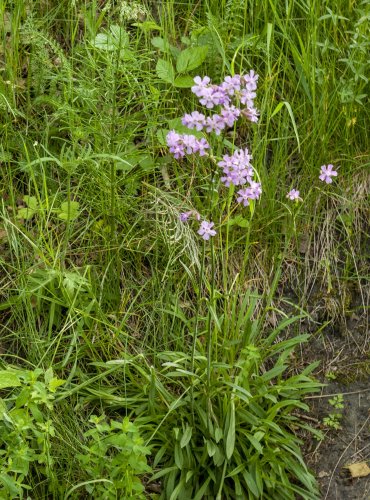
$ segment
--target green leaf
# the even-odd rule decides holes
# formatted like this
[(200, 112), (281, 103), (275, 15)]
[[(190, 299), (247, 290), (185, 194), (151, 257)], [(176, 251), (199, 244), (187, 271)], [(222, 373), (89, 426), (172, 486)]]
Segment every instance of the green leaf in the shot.
[(64, 380), (54, 377), (50, 380), (49, 384), (49, 388), (50, 392), (55, 393), (57, 388), (64, 384), (65, 382)]
[(174, 130), (178, 133), (182, 134), (193, 135), (199, 139), (203, 137), (204, 137), (204, 135), (201, 131), (193, 130), (188, 129), (185, 125), (182, 124), (181, 118), (174, 118), (176, 119), (169, 120), (168, 124), (169, 126), (169, 130)]
[(228, 423), (228, 427), (226, 431), (226, 444), (225, 446), (226, 456), (228, 460), (230, 459), (234, 451), (235, 443), (235, 405), (233, 401), (232, 401), (230, 406), (229, 413)]
[(174, 459), (175, 463), (180, 470), (183, 468), (184, 459), (183, 457), (183, 453), (180, 447), (178, 442), (175, 443), (174, 452)]
[(200, 47), (191, 47), (186, 49), (179, 54), (177, 61), (176, 68), (179, 73), (184, 73), (192, 70), (198, 67), (203, 63), (206, 58), (208, 51), (208, 46), (204, 46)]
[(73, 220), (77, 218), (79, 214), (79, 203), (75, 201), (70, 201), (72, 202), (63, 202), (60, 207), (58, 215), (59, 218), (63, 220)]
[(21, 384), (17, 375), (13, 372), (11, 372), (7, 370), (4, 370), (0, 371), (0, 389), (15, 387), (19, 387)]
[(129, 41), (129, 37), (126, 31), (121, 28), (121, 27), (113, 24), (110, 28), (110, 33), (101, 33), (97, 34), (94, 40), (93, 44), (97, 49), (110, 52), (118, 49), (122, 49), (128, 46)]
[(175, 72), (172, 63), (163, 59), (159, 59), (156, 66), (156, 72), (158, 77), (165, 82), (173, 84), (174, 82), (175, 76)]
[(228, 224), (229, 226), (233, 226), (236, 225), (240, 227), (245, 228), (249, 226), (249, 220), (244, 218), (241, 214), (238, 214), (237, 216), (228, 220)]
[(223, 435), (223, 432), (221, 428), (217, 427), (215, 430), (215, 440), (217, 444), (221, 439)]
[(24, 201), (30, 209), (37, 210), (38, 206), (38, 203), (36, 197), (32, 196), (25, 195), (23, 198)]
[(152, 45), (157, 48), (161, 51), (167, 53), (170, 51), (170, 46), (169, 42), (165, 39), (161, 37), (153, 37), (151, 40)]
[(94, 40), (93, 45), (98, 49), (102, 50), (111, 51), (115, 49), (114, 45), (107, 34), (102, 33), (98, 33), (100, 34), (97, 34)]
[(180, 88), (189, 88), (193, 86), (194, 84), (194, 80), (191, 76), (187, 75), (181, 75), (183, 76), (178, 76), (174, 81), (174, 86)]
[(251, 473), (245, 470), (242, 474), (243, 474), (243, 476), (248, 488), (254, 496), (258, 498), (259, 496), (259, 491), (256, 483)]
[(206, 491), (208, 487), (210, 480), (211, 482), (211, 477), (209, 476), (202, 485), (197, 492), (196, 497), (195, 495), (194, 500), (200, 500), (203, 498)]
[(25, 195), (23, 198), (24, 202), (28, 205), (27, 206), (26, 208), (20, 208), (18, 209), (16, 218), (19, 219), (24, 219), (28, 220), (32, 218), (35, 214), (39, 208), (38, 203), (36, 197), (32, 196)]
[(162, 31), (162, 27), (157, 24), (153, 21), (145, 21), (143, 22), (133, 23), (133, 26), (135, 26), (139, 28), (144, 32), (146, 33), (152, 31)]
[(216, 452), (218, 447), (217, 446), (213, 441), (209, 440), (206, 441), (207, 450), (209, 457), (213, 457), (214, 456)]
[(187, 425), (184, 433), (181, 439), (180, 443), (180, 447), (183, 448), (188, 444), (192, 436), (192, 431), (193, 431), (192, 427), (188, 426)]

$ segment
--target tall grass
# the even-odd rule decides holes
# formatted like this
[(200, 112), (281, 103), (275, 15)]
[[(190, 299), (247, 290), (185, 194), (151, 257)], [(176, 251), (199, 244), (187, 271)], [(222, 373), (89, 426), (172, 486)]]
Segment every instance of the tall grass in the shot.
[[(308, 338), (300, 336), (299, 322), (312, 320), (313, 304), (320, 304), (313, 332), (324, 322), (342, 321), (350, 310), (367, 311), (370, 292), (364, 285), (368, 272), (366, 235), (369, 146), (367, 135), (368, 112), (368, 23), (370, 12), (367, 3), (307, 1), (237, 0), (116, 2), (0, 0), (1, 222), (1, 354), (4, 370), (10, 365), (53, 370), (66, 381), (56, 401), (61, 411), (51, 414), (56, 434), (51, 440), (54, 454), (68, 467), (58, 467), (52, 486), (33, 469), (27, 480), (42, 498), (86, 490), (92, 495), (94, 483), (81, 471), (75, 455), (90, 446), (85, 421), (94, 413), (105, 413), (114, 420), (125, 415), (135, 420), (152, 454), (149, 458), (163, 498), (279, 498), (317, 498), (316, 483), (302, 461), (294, 431), (303, 424), (291, 412), (307, 410), (299, 398), (316, 387), (303, 360), (301, 374), (293, 373), (288, 354)], [(258, 93), (259, 123), (254, 127), (243, 126), (226, 138), (238, 147), (249, 147), (263, 186), (263, 196), (252, 215), (238, 218), (227, 195), (214, 192), (210, 163), (196, 159), (178, 163), (168, 153), (162, 137), (178, 118), (199, 106), (190, 91), (164, 82), (155, 70), (158, 59), (174, 61), (178, 51), (188, 46), (208, 46), (207, 60), (191, 74), (208, 74), (216, 83), (229, 74), (255, 70), (260, 76)], [(191, 227), (179, 223), (179, 213), (191, 208), (213, 214), (218, 226), (225, 228), (211, 244), (204, 247)], [(336, 186), (325, 189), (317, 180), (321, 164), (341, 165)], [(285, 196), (292, 187), (299, 187), (304, 202), (289, 205)], [(276, 459), (279, 445), (284, 451), (281, 466)], [(162, 37), (164, 51), (152, 39)], [(295, 313), (288, 320), (286, 306)], [(252, 465), (244, 468), (245, 456)]]

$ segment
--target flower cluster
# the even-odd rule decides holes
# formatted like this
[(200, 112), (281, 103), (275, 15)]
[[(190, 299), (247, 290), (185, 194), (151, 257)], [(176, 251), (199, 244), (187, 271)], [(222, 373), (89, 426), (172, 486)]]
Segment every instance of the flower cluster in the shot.
[(199, 102), (208, 109), (212, 109), (216, 106), (222, 106), (221, 115), (214, 115), (220, 119), (224, 119), (226, 125), (232, 126), (237, 117), (242, 113), (248, 117), (251, 121), (258, 122), (258, 113), (254, 105), (254, 101), (256, 94), (258, 76), (252, 69), (248, 74), (242, 75), (226, 76), (223, 82), (219, 85), (212, 84), (210, 79), (207, 75), (202, 79), (199, 75), (193, 79), (195, 84), (191, 89), (194, 94), (199, 98)]
[(167, 134), (166, 139), (167, 144), (170, 148), (170, 152), (173, 154), (176, 159), (183, 157), (187, 154), (199, 153), (200, 156), (204, 156), (206, 154), (206, 150), (210, 148), (209, 143), (203, 138), (199, 139), (194, 136), (195, 135), (179, 134), (173, 130)]
[[(188, 128), (220, 135), (223, 130), (234, 125), (240, 116), (244, 116), (252, 122), (258, 122), (258, 112), (254, 105), (256, 94), (258, 76), (252, 69), (248, 74), (242, 75), (226, 76), (222, 83), (218, 85), (213, 84), (208, 76), (202, 77), (196, 76), (191, 90), (198, 97), (200, 104), (206, 108), (206, 112), (217, 107), (221, 109), (216, 113), (207, 115), (198, 111), (185, 114), (182, 119), (182, 124)], [(221, 182), (227, 187), (233, 186), (241, 188), (237, 191), (237, 201), (245, 207), (250, 205), (251, 200), (258, 200), (262, 193), (261, 183), (254, 180), (254, 170), (251, 164), (252, 157), (247, 148), (234, 150), (233, 154), (225, 154), (217, 164), (222, 169)], [(167, 134), (166, 140), (171, 152), (175, 158), (180, 158), (188, 154), (198, 153), (203, 157), (210, 146), (205, 138), (199, 139), (193, 135), (180, 134), (173, 130)], [(203, 220), (197, 232), (205, 241), (216, 234), (213, 222)], [(339, 175), (330, 164), (321, 166), (320, 180), (327, 183), (332, 183), (332, 177)], [(199, 213), (193, 210), (180, 214), (180, 220), (185, 223), (191, 218), (201, 221)], [(298, 189), (291, 189), (286, 196), (289, 200), (297, 202), (302, 200)]]
[(183, 117), (182, 122), (186, 127), (200, 131), (204, 129), (209, 133), (214, 131), (217, 136), (227, 127), (232, 127), (241, 114), (254, 123), (258, 121), (258, 112), (254, 106), (254, 100), (256, 92), (258, 76), (252, 69), (249, 74), (244, 75), (226, 76), (223, 82), (219, 85), (212, 84), (210, 79), (207, 75), (202, 79), (199, 75), (193, 79), (195, 84), (192, 88), (192, 92), (199, 98), (199, 102), (208, 109), (212, 109), (216, 106), (221, 106), (220, 113), (211, 115), (207, 117), (203, 114), (197, 111), (187, 114)]
[(254, 174), (250, 161), (252, 158), (247, 148), (243, 149), (237, 150), (231, 155), (224, 155), (222, 160), (218, 162), (218, 166), (221, 167), (224, 175), (221, 180), (228, 188), (230, 185), (239, 186), (251, 181)]

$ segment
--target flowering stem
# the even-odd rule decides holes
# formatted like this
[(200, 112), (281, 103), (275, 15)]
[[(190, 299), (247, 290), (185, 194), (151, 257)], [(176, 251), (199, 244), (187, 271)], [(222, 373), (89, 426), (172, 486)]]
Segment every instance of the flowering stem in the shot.
[[(198, 301), (197, 302), (195, 316), (195, 323), (194, 328), (192, 348), (191, 355), (191, 373), (194, 373), (194, 367), (195, 357), (196, 345), (198, 338), (199, 320), (199, 316), (201, 300), (203, 280), (204, 271), (205, 253), (205, 243), (203, 246), (201, 264), (199, 276)], [(191, 405), (193, 421), (194, 424), (194, 384), (195, 377), (192, 378), (190, 394), (191, 392)]]

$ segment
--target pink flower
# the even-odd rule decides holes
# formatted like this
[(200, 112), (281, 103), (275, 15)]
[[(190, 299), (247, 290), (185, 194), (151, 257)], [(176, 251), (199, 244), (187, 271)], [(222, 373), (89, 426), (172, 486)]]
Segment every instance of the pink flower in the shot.
[(194, 129), (195, 127), (197, 131), (201, 131), (203, 128), (205, 124), (205, 116), (197, 111), (195, 111), (190, 114), (185, 114), (185, 115), (182, 119), (182, 124), (189, 128), (190, 129)]
[(249, 200), (251, 199), (251, 195), (250, 188), (246, 188), (238, 191), (237, 194), (239, 195), (237, 198), (237, 202), (239, 203), (243, 203), (244, 207), (248, 206), (249, 204)]
[(299, 195), (301, 195), (300, 194), (299, 190), (293, 189), (291, 191), (290, 190), (286, 196), (286, 197), (293, 201), (295, 200), (299, 200), (301, 199)]
[(180, 214), (179, 218), (181, 222), (188, 222), (189, 218), (193, 216), (198, 222), (200, 219), (200, 215), (197, 211), (193, 210), (190, 211), (181, 213)]
[(192, 211), (187, 211), (189, 212), (180, 213), (180, 214), (179, 218), (181, 222), (187, 222), (189, 218), (192, 214)]
[(211, 228), (214, 226), (214, 222), (202, 221), (199, 230), (196, 232), (200, 235), (201, 235), (204, 240), (209, 240), (211, 236), (215, 236), (216, 235), (216, 231)]
[(337, 171), (333, 170), (334, 168), (332, 164), (330, 164), (327, 166), (325, 165), (321, 166), (321, 169), (319, 179), (322, 181), (328, 183), (326, 184), (332, 183), (332, 178), (330, 177), (335, 177), (338, 175)]

